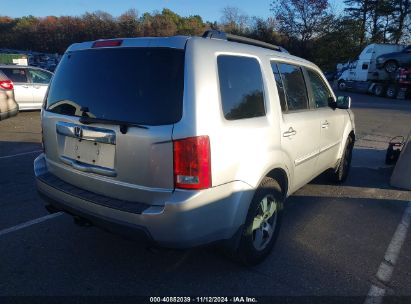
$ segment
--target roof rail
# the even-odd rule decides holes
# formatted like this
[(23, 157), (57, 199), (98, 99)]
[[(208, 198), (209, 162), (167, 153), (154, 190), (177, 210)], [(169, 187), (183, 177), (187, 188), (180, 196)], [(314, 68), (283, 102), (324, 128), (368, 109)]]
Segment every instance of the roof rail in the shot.
[(220, 31), (216, 30), (207, 30), (202, 36), (202, 38), (215, 39), (225, 40), (228, 41), (241, 43), (256, 46), (265, 48), (276, 51), (283, 52), (286, 50), (276, 45), (275, 45), (263, 42), (258, 40), (252, 39), (246, 37), (234, 35)]

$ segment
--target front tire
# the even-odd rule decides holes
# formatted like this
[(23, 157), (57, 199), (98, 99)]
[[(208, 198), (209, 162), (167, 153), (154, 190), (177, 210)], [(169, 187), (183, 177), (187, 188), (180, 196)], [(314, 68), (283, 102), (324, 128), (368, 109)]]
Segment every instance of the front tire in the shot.
[(265, 177), (255, 193), (248, 212), (238, 248), (234, 251), (234, 257), (245, 265), (255, 265), (263, 261), (270, 253), (278, 236), (281, 223), (281, 218), (283, 206), (283, 192), (277, 181), (269, 177)]
[(345, 182), (348, 176), (351, 166), (352, 157), (353, 145), (354, 145), (353, 138), (349, 136), (346, 143), (342, 157), (339, 163), (337, 168), (334, 171), (332, 175), (332, 180), (336, 183), (341, 183)]
[(384, 86), (380, 84), (376, 84), (373, 90), (373, 94), (378, 97), (379, 97), (383, 96), (384, 92)]

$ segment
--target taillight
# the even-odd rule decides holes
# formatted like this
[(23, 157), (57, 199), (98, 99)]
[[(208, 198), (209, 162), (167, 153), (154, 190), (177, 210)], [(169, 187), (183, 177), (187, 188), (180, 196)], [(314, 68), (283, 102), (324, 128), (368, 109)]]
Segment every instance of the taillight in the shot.
[(107, 47), (113, 47), (120, 46), (122, 44), (123, 40), (101, 40), (93, 43), (92, 48)]
[(205, 189), (211, 187), (211, 158), (209, 136), (200, 136), (198, 137), (192, 137), (173, 141), (174, 169), (174, 173), (175, 187), (182, 189)]
[(3, 89), (8, 90), (12, 90), (14, 87), (13, 82), (10, 80), (0, 80), (0, 87)]

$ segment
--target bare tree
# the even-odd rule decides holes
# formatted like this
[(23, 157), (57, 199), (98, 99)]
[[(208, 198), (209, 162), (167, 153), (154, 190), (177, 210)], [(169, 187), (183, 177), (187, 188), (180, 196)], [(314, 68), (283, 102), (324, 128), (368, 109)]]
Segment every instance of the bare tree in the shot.
[(393, 26), (391, 31), (393, 36), (393, 41), (397, 44), (400, 42), (404, 35), (406, 29), (409, 35), (411, 28), (407, 28), (407, 21), (409, 26), (411, 27), (410, 13), (411, 15), (411, 0), (393, 0), (393, 16), (394, 14), (393, 22)]
[(367, 30), (367, 23), (371, 9), (371, 0), (344, 0), (344, 4), (345, 3), (347, 7), (346, 6), (345, 12), (351, 17), (356, 20), (359, 20), (361, 23), (361, 34), (359, 38), (359, 42), (361, 46), (365, 43)]
[(248, 26), (249, 20), (250, 22), (250, 17), (241, 11), (236, 7), (226, 6), (222, 11), (222, 15), (221, 22), (225, 31), (233, 33), (240, 33), (245, 32)]
[(330, 14), (328, 10), (329, 6), (328, 0), (274, 0), (271, 5), (271, 9), (277, 22), (278, 31), (290, 37), (300, 40), (302, 47), (305, 48), (308, 41), (313, 38), (318, 37), (322, 32), (329, 19)]

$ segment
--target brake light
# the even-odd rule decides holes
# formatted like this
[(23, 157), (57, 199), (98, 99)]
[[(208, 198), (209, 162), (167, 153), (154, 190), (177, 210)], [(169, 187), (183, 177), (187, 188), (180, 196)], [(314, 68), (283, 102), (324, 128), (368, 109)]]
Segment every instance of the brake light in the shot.
[(12, 90), (14, 87), (13, 82), (10, 80), (1, 80), (0, 83), (0, 87), (3, 89), (8, 90)]
[(122, 44), (123, 40), (100, 40), (102, 41), (97, 41), (93, 43), (92, 48), (107, 47), (113, 47), (120, 46)]
[(174, 173), (175, 187), (182, 189), (205, 189), (211, 187), (211, 158), (209, 136), (200, 136), (198, 137), (192, 137), (173, 141), (174, 169)]

